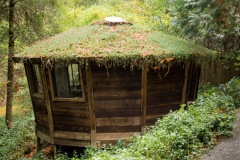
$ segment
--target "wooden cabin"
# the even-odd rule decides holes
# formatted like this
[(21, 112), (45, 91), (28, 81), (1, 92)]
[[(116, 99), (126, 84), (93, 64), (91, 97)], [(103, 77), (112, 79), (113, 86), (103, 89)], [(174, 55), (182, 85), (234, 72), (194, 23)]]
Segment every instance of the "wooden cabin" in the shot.
[(104, 144), (113, 143), (118, 139), (126, 139), (133, 134), (139, 134), (143, 131), (145, 126), (152, 125), (160, 118), (171, 110), (177, 110), (182, 103), (187, 103), (196, 99), (197, 94), (200, 70), (200, 64), (214, 57), (214, 52), (200, 46), (189, 43), (184, 40), (159, 32), (155, 32), (144, 28), (132, 25), (97, 25), (86, 26), (70, 30), (35, 44), (14, 57), (14, 61), (18, 63), (24, 63), (29, 86), (36, 123), (36, 130), (38, 141), (43, 140), (55, 145), (77, 146), (82, 147), (89, 145), (95, 146), (99, 144)]

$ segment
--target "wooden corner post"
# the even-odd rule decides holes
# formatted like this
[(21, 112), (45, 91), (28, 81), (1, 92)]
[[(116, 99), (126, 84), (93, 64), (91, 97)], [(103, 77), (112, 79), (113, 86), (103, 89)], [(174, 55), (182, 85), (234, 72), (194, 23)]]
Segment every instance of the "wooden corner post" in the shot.
[(47, 111), (49, 123), (49, 129), (50, 141), (53, 145), (54, 143), (54, 128), (52, 115), (52, 111), (50, 101), (47, 82), (46, 78), (45, 67), (43, 67), (45, 66), (41, 67), (42, 78), (43, 88), (44, 95), (47, 108)]
[(96, 147), (96, 133), (95, 116), (94, 99), (93, 92), (92, 81), (91, 68), (90, 64), (86, 62), (86, 75), (87, 85), (88, 99), (89, 113), (90, 117), (90, 121), (91, 137), (91, 146)]
[(147, 97), (147, 75), (148, 67), (146, 63), (144, 63), (142, 67), (142, 72), (141, 87), (141, 132), (145, 131), (144, 130), (144, 128), (146, 124), (146, 113)]
[(185, 66), (185, 70), (184, 79), (182, 93), (182, 104), (186, 104), (187, 102), (187, 88), (189, 75), (190, 63), (187, 62)]

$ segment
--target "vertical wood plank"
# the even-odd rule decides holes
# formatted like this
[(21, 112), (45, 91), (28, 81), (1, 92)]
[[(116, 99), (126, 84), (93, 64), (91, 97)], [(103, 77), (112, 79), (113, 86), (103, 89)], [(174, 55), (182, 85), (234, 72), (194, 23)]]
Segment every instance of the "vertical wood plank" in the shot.
[(46, 104), (47, 108), (48, 117), (49, 123), (49, 132), (50, 140), (51, 142), (49, 143), (54, 143), (54, 128), (52, 115), (52, 111), (50, 101), (49, 95), (47, 82), (46, 77), (45, 68), (43, 65), (41, 68), (42, 77), (43, 89)]
[(54, 157), (58, 154), (59, 146), (60, 145), (55, 145), (53, 146), (54, 150)]
[(197, 66), (195, 63), (196, 66), (196, 70), (197, 74), (195, 87), (194, 98), (195, 100), (197, 97), (198, 90), (200, 78), (201, 66)]
[[(24, 66), (27, 79), (29, 88), (32, 105), (34, 104), (33, 101), (32, 97), (33, 93), (32, 87), (33, 83), (32, 85), (33, 78), (31, 73), (30, 72), (31, 69), (29, 64), (24, 63)], [(37, 134), (37, 128), (38, 126), (36, 126), (35, 134), (37, 135), (37, 146), (38, 148), (38, 143), (40, 143), (40, 139)], [(35, 111), (34, 110), (34, 114), (35, 124), (37, 125), (37, 120)], [(34, 106), (33, 107), (34, 109)]]
[[(197, 97), (198, 87), (199, 83), (200, 75), (201, 66), (196, 64), (192, 64), (191, 67), (190, 71), (191, 70), (189, 77), (190, 78), (193, 80), (189, 80), (189, 83), (191, 91), (188, 93), (191, 94), (192, 99), (191, 99), (192, 101), (196, 99)], [(190, 97), (190, 95), (187, 96)]]
[(88, 100), (89, 109), (90, 119), (91, 136), (91, 145), (94, 147), (96, 147), (95, 143), (96, 139), (96, 133), (95, 116), (94, 99), (93, 92), (92, 81), (91, 68), (90, 64), (86, 63), (86, 76), (87, 84)]
[(192, 84), (194, 80), (195, 77), (193, 77), (194, 75), (194, 70), (195, 68), (193, 63), (190, 63), (189, 66), (188, 73), (188, 77), (186, 91), (186, 103), (193, 98), (191, 98), (192, 94), (191, 96), (192, 92), (191, 91), (192, 89), (194, 88), (191, 88), (195, 86), (192, 86)]
[(142, 70), (141, 88), (141, 129), (142, 133), (146, 124), (146, 112), (147, 96), (147, 74), (148, 68), (147, 64), (144, 64)]
[(96, 130), (91, 130), (91, 146), (93, 147), (97, 147), (96, 144)]
[(34, 82), (32, 74), (31, 67), (29, 64), (24, 64), (26, 75), (28, 82), (29, 89), (30, 91), (30, 95), (32, 96), (34, 92), (33, 93), (34, 89), (34, 85), (33, 80)]
[(40, 140), (41, 140), (38, 136), (37, 138), (37, 147), (36, 148), (37, 152), (40, 152), (41, 150), (41, 145)]
[(187, 86), (189, 75), (190, 63), (187, 62), (186, 64), (185, 73), (184, 82), (182, 92), (182, 103), (185, 104), (187, 103)]
[[(33, 93), (33, 85), (35, 85), (31, 82), (33, 82), (33, 77), (31, 73), (30, 74), (31, 70), (31, 69), (29, 65), (25, 63), (24, 65), (25, 69), (25, 71), (27, 79), (29, 90), (32, 104), (34, 104), (33, 101), (32, 97)], [(36, 125), (37, 124), (35, 112), (34, 111), (35, 120)]]

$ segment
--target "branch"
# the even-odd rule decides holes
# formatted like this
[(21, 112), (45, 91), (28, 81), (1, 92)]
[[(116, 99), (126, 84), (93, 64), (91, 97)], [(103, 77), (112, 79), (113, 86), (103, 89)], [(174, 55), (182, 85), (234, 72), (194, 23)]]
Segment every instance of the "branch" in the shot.
[(15, 5), (19, 2), (23, 0), (17, 0), (14, 2), (14, 6)]
[(4, 0), (0, 6), (1, 9), (7, 1), (8, 0)]
[(7, 55), (2, 55), (1, 57), (0, 55), (1, 60), (0, 58), (0, 66), (1, 68), (7, 64), (7, 60), (6, 62), (2, 62), (5, 58)]

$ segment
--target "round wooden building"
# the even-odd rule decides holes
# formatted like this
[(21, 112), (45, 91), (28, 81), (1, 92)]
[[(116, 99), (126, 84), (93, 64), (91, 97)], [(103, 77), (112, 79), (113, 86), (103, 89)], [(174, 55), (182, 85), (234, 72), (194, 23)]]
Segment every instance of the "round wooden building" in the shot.
[(135, 133), (141, 133), (146, 125), (153, 125), (159, 117), (160, 118), (171, 110), (177, 110), (180, 104), (196, 99), (198, 86), (200, 70), (200, 64), (205, 61), (214, 57), (214, 52), (200, 46), (189, 43), (184, 40), (159, 32), (155, 32), (138, 26), (125, 24), (123, 25), (110, 25), (96, 24), (70, 30), (35, 44), (14, 57), (14, 61), (18, 63), (24, 63), (29, 86), (32, 103), (36, 121), (36, 131), (38, 140), (43, 140), (55, 145), (79, 146), (82, 147), (90, 145), (113, 143), (116, 139), (126, 139)]

